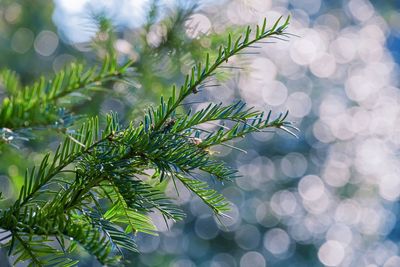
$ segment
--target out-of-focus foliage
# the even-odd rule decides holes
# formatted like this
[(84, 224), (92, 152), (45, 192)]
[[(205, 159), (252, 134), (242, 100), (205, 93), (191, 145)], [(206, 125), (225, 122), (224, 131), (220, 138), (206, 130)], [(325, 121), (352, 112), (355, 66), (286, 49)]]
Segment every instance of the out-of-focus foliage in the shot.
[(62, 62), (63, 58), (58, 56), (70, 54), (72, 55), (76, 54), (76, 50), (62, 42), (60, 40), (56, 33), (56, 28), (52, 22), (53, 4), (48, 1), (26, 1), (2, 0), (0, 3), (0, 45), (1, 52), (0, 57), (0, 69), (7, 67), (17, 72), (20, 76), (23, 82), (29, 82), (39, 75), (51, 73), (54, 68), (59, 69)]

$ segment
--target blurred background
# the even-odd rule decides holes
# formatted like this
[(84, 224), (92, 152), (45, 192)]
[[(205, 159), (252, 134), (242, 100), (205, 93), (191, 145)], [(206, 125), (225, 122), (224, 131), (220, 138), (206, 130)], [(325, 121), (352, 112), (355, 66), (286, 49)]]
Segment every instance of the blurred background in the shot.
[[(18, 72), (24, 83), (29, 84), (41, 74), (50, 75), (71, 62), (84, 61), (97, 65), (107, 53), (117, 53), (122, 63), (129, 58), (135, 60), (135, 74), (130, 84), (112, 84), (108, 94), (96, 93), (87, 103), (76, 108), (77, 113), (95, 114), (115, 110), (127, 121), (142, 115), (143, 109), (158, 99), (160, 94), (168, 95), (172, 83), (182, 83), (182, 77), (197, 60), (203, 60), (206, 52), (215, 51), (215, 47), (226, 39), (228, 33), (240, 32), (244, 26), (261, 23), (265, 16), (271, 26), (279, 16), (292, 15), (289, 32), (299, 36), (286, 41), (258, 45), (258, 49), (248, 49), (249, 54), (235, 57), (234, 64), (244, 70), (226, 70), (219, 78), (219, 86), (209, 88), (192, 100), (201, 103), (189, 105), (196, 110), (209, 101), (230, 103), (241, 98), (251, 106), (276, 113), (289, 110), (291, 119), (301, 130), (298, 140), (283, 132), (255, 134), (234, 144), (248, 152), (242, 153), (225, 147), (217, 148), (213, 153), (238, 169), (242, 177), (231, 183), (214, 184), (231, 202), (230, 218), (216, 219), (202, 203), (182, 189), (177, 201), (183, 205), (188, 215), (186, 220), (168, 228), (160, 218), (153, 217), (160, 230), (160, 236), (137, 235), (141, 254), (127, 255), (133, 266), (204, 267), (326, 266), (373, 266), (400, 267), (400, 226), (399, 221), (400, 173), (400, 101), (399, 80), (400, 46), (400, 2), (395, 0), (378, 1), (358, 0), (233, 0), (229, 1), (119, 0), (96, 0), (14, 1), (0, 0), (0, 68), (7, 67)], [(9, 148), (0, 155), (0, 187), (8, 199), (12, 199), (22, 182), (24, 169), (41, 159), (44, 139), (49, 144), (58, 140), (41, 138), (18, 148)], [(83, 259), (79, 266), (99, 266), (88, 255), (80, 255)]]

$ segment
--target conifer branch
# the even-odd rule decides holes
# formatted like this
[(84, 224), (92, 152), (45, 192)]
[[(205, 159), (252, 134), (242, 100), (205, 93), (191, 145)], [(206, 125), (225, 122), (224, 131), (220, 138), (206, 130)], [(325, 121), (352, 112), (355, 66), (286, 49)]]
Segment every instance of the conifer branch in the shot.
[(220, 46), (217, 58), (213, 64), (210, 63), (210, 56), (207, 52), (205, 65), (204, 66), (200, 63), (192, 68), (190, 74), (186, 75), (185, 83), (180, 88), (178, 96), (176, 98), (176, 89), (174, 85), (172, 95), (166, 104), (161, 99), (161, 104), (155, 118), (154, 130), (159, 130), (171, 115), (177, 108), (189, 95), (198, 93), (198, 87), (209, 77), (213, 74), (215, 70), (228, 61), (232, 57), (236, 55), (241, 51), (259, 41), (277, 36), (282, 35), (289, 24), (290, 16), (288, 16), (285, 22), (281, 25), (279, 25), (282, 17), (277, 20), (272, 28), (268, 30), (266, 28), (266, 20), (265, 18), (262, 26), (257, 26), (257, 30), (254, 38), (250, 40), (251, 28), (249, 25), (247, 28), (244, 37), (239, 36), (233, 44), (232, 40), (232, 36), (228, 35), (228, 41), (226, 46)]
[(2, 76), (6, 83), (6, 87), (10, 93), (9, 97), (4, 98), (0, 108), (0, 128), (6, 128), (12, 131), (17, 131), (22, 128), (27, 128), (49, 126), (63, 126), (65, 118), (68, 113), (65, 108), (59, 105), (57, 101), (73, 93), (78, 92), (85, 93), (89, 90), (104, 86), (108, 81), (115, 80), (122, 80), (127, 74), (128, 69), (132, 64), (131, 60), (122, 66), (118, 66), (116, 58), (111, 58), (107, 57), (103, 63), (102, 68), (93, 67), (86, 70), (82, 64), (72, 64), (56, 74), (52, 80), (47, 80), (42, 76), (38, 82), (19, 90), (19, 86), (15, 75), (9, 71), (5, 71)]
[[(267, 115), (248, 107), (240, 101), (231, 105), (213, 104), (195, 113), (190, 112), (174, 119), (178, 108), (189, 95), (198, 93), (198, 88), (233, 56), (263, 39), (282, 36), (289, 23), (289, 18), (280, 25), (280, 18), (271, 29), (267, 30), (265, 20), (262, 26), (257, 27), (253, 38), (249, 26), (245, 34), (234, 41), (229, 34), (227, 45), (221, 46), (217, 57), (212, 64), (208, 53), (205, 65), (199, 64), (193, 68), (177, 94), (176, 87), (166, 102), (162, 96), (159, 107), (148, 109), (140, 122), (123, 126), (115, 114), (108, 114), (105, 126), (101, 127), (97, 117), (86, 119), (82, 126), (75, 130), (70, 129), (68, 134), (52, 156), (50, 152), (44, 156), (40, 165), (26, 172), (24, 184), (16, 201), (10, 207), (0, 210), (0, 228), (10, 232), (11, 240), (8, 244), (11, 252), (17, 255), (15, 263), (28, 260), (32, 266), (47, 266), (52, 264), (75, 265), (76, 261), (70, 260), (67, 254), (77, 245), (85, 249), (102, 264), (115, 265), (120, 264), (123, 250), (138, 251), (132, 234), (139, 232), (155, 234), (156, 229), (147, 213), (158, 210), (164, 218), (177, 221), (184, 218), (184, 214), (157, 185), (177, 180), (196, 195), (219, 216), (229, 209), (228, 201), (205, 182), (190, 178), (199, 175), (207, 175), (219, 180), (230, 180), (237, 177), (237, 171), (227, 167), (223, 161), (215, 159), (207, 148), (217, 145), (223, 145), (230, 140), (273, 127), (292, 133), (298, 129), (286, 121), (287, 113), (271, 120), (271, 111)], [(31, 87), (27, 87), (20, 92), (14, 91), (19, 87), (13, 74), (7, 73), (3, 76), (11, 93), (0, 108), (0, 127), (26, 128), (25, 121), (29, 121), (30, 126), (39, 125), (36, 115), (49, 116), (49, 107), (57, 107), (59, 100), (74, 92), (93, 88), (114, 78), (119, 80), (131, 63), (118, 67), (115, 61), (106, 60), (101, 70), (93, 68), (85, 72), (80, 65), (60, 73), (51, 81), (42, 80)], [(221, 120), (219, 129), (208, 132), (200, 129), (204, 123), (214, 123)], [(53, 248), (49, 243), (57, 239), (63, 251)], [(46, 117), (42, 123), (52, 124), (54, 118)], [(231, 127), (224, 126), (224, 122), (234, 123)]]

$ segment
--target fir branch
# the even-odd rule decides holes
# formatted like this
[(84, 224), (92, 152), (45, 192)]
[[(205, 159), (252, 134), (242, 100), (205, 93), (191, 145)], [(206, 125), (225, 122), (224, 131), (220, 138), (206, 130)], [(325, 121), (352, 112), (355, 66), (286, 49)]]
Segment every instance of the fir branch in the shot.
[[(230, 34), (226, 46), (221, 46), (217, 57), (212, 65), (208, 54), (204, 67), (200, 64), (192, 69), (192, 73), (186, 76), (186, 81), (177, 94), (174, 86), (171, 98), (165, 102), (163, 98), (156, 109), (149, 108), (140, 123), (131, 122), (128, 126), (122, 127), (117, 116), (113, 114), (108, 115), (106, 124), (101, 131), (97, 117), (88, 120), (76, 131), (69, 130), (66, 137), (53, 156), (46, 154), (39, 166), (26, 172), (24, 184), (15, 203), (7, 209), (0, 210), (0, 228), (11, 232), (10, 250), (19, 255), (18, 261), (30, 260), (32, 266), (63, 262), (55, 258), (41, 259), (49, 254), (62, 255), (47, 244), (54, 239), (58, 240), (64, 250), (64, 237), (72, 238), (68, 250), (78, 244), (104, 264), (118, 264), (122, 257), (116, 254), (124, 249), (136, 251), (136, 244), (128, 232), (136, 233), (136, 231), (153, 234), (156, 229), (147, 213), (157, 210), (167, 219), (180, 220), (185, 216), (157, 186), (170, 177), (174, 183), (176, 178), (188, 189), (195, 194), (219, 216), (229, 209), (228, 203), (222, 195), (208, 187), (207, 183), (186, 177), (193, 177), (199, 173), (209, 175), (220, 180), (236, 178), (236, 171), (228, 167), (224, 163), (213, 158), (208, 148), (217, 145), (223, 145), (230, 140), (272, 127), (279, 128), (290, 133), (297, 129), (287, 122), (287, 113), (271, 120), (271, 112), (265, 117), (263, 113), (246, 107), (241, 101), (231, 105), (213, 104), (193, 114), (186, 114), (178, 119), (172, 118), (177, 109), (189, 95), (197, 93), (200, 86), (233, 56), (263, 39), (282, 35), (288, 24), (288, 20), (279, 26), (279, 19), (270, 30), (266, 30), (266, 22), (261, 26), (257, 26), (254, 38), (250, 37), (251, 29), (234, 42)], [(5, 98), (0, 109), (0, 124), (8, 125), (10, 118), (16, 114), (16, 119), (26, 119), (26, 113), (35, 111), (37, 115), (47, 113), (46, 108), (57, 104), (58, 100), (77, 90), (90, 89), (123, 73), (130, 64), (118, 68), (116, 63), (105, 62), (102, 70), (91, 69), (82, 73), (82, 67), (76, 67), (71, 72), (58, 74), (53, 81), (42, 81), (22, 93)], [(221, 125), (219, 130), (208, 132), (199, 130), (200, 125), (220, 120), (235, 123), (230, 129)], [(150, 177), (145, 173), (152, 169), (155, 173)], [(17, 128), (23, 126), (19, 121), (12, 125)], [(103, 212), (102, 200), (108, 208)], [(65, 265), (72, 264), (66, 256)], [(38, 121), (32, 120), (33, 126)]]
[(281, 113), (278, 117), (271, 121), (271, 112), (269, 112), (266, 118), (263, 113), (252, 118), (248, 119), (244, 121), (240, 121), (233, 125), (233, 127), (227, 131), (222, 127), (215, 132), (210, 133), (207, 137), (203, 139), (199, 147), (206, 148), (217, 145), (220, 145), (234, 139), (243, 137), (250, 133), (257, 132), (261, 132), (265, 129), (270, 128), (275, 128), (282, 129), (287, 132), (290, 131), (289, 133), (297, 137), (295, 133), (289, 130), (288, 128), (293, 128), (296, 132), (298, 129), (293, 126), (291, 122), (287, 122), (286, 120), (288, 113), (283, 114)]
[(279, 26), (282, 16), (277, 20), (272, 28), (268, 30), (266, 28), (266, 18), (264, 21), (262, 26), (257, 26), (257, 31), (254, 39), (250, 39), (251, 27), (248, 27), (242, 41), (242, 36), (239, 36), (233, 44), (231, 35), (228, 36), (228, 42), (226, 46), (220, 46), (217, 58), (213, 64), (210, 63), (210, 57), (207, 52), (205, 65), (204, 66), (200, 63), (191, 69), (191, 73), (186, 76), (185, 83), (180, 88), (178, 95), (176, 97), (176, 89), (174, 85), (172, 95), (166, 104), (161, 98), (161, 104), (154, 114), (154, 130), (159, 130), (182, 102), (190, 95), (198, 92), (198, 88), (206, 79), (212, 75), (217, 68), (244, 49), (262, 40), (281, 35), (288, 26), (289, 24), (290, 17), (288, 16), (285, 22)]
[(185, 215), (182, 210), (175, 206), (168, 197), (165, 196), (165, 194), (153, 187), (143, 182), (138, 179), (133, 179), (129, 177), (125, 176), (119, 176), (113, 178), (113, 182), (118, 189), (118, 192), (122, 195), (124, 200), (129, 208), (145, 213), (151, 212), (153, 208), (154, 209), (159, 211), (165, 218), (171, 219), (175, 221), (179, 221), (183, 219)]
[(64, 143), (59, 145), (51, 162), (49, 160), (50, 154), (47, 154), (42, 161), (37, 171), (36, 172), (34, 167), (30, 173), (26, 172), (25, 177), (25, 183), (21, 189), (19, 198), (15, 205), (19, 207), (23, 206), (28, 203), (35, 194), (45, 185), (65, 168), (77, 159), (98, 145), (108, 140), (107, 139), (114, 129), (119, 126), (109, 125), (115, 121), (112, 119), (108, 119), (108, 124), (105, 131), (102, 133), (99, 132), (98, 119), (94, 118), (83, 124), (79, 131), (70, 137), (65, 138)]
[[(8, 128), (14, 131), (21, 128), (56, 125), (56, 123), (61, 121), (65, 118), (59, 116), (60, 108), (57, 101), (75, 92), (83, 92), (97, 88), (112, 80), (121, 80), (126, 76), (127, 70), (132, 64), (131, 60), (122, 66), (118, 66), (116, 58), (111, 58), (107, 57), (103, 63), (102, 68), (93, 67), (86, 70), (83, 64), (72, 64), (59, 72), (55, 76), (52, 80), (47, 80), (42, 76), (38, 82), (21, 90), (9, 89), (14, 93), (4, 99), (0, 107), (0, 127)], [(15, 86), (16, 83), (13, 75), (6, 75), (9, 86)], [(6, 71), (5, 73), (11, 73)]]
[(245, 121), (256, 116), (261, 113), (258, 111), (254, 111), (253, 108), (244, 109), (245, 107), (245, 103), (239, 101), (235, 103), (227, 106), (222, 106), (222, 103), (216, 104), (211, 103), (205, 108), (199, 111), (192, 115), (190, 111), (175, 122), (172, 132), (181, 132), (192, 128), (198, 125), (209, 122), (221, 120), (241, 121)]

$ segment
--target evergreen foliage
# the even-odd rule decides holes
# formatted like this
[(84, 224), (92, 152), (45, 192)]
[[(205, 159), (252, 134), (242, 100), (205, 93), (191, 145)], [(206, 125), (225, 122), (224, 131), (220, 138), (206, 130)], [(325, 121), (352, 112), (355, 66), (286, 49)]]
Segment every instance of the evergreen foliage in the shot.
[[(78, 263), (70, 257), (72, 251), (79, 245), (103, 264), (119, 266), (123, 260), (123, 250), (137, 252), (135, 237), (136, 232), (155, 234), (157, 230), (148, 214), (157, 210), (166, 220), (178, 221), (184, 219), (184, 213), (165, 193), (165, 183), (181, 184), (201, 199), (218, 217), (229, 209), (228, 201), (205, 182), (193, 177), (210, 176), (219, 181), (229, 181), (237, 176), (236, 172), (210, 153), (211, 147), (219, 145), (228, 145), (229, 141), (253, 132), (259, 132), (271, 128), (279, 128), (291, 134), (297, 130), (290, 122), (286, 121), (287, 113), (272, 119), (271, 111), (266, 114), (248, 107), (242, 101), (230, 105), (212, 104), (197, 112), (185, 111), (180, 108), (188, 96), (200, 93), (210, 78), (231, 58), (257, 42), (270, 38), (277, 38), (288, 35), (285, 31), (289, 23), (289, 17), (284, 22), (280, 19), (268, 30), (265, 22), (253, 30), (249, 26), (243, 35), (236, 37), (229, 35), (227, 44), (220, 47), (216, 57), (207, 54), (204, 62), (195, 65), (181, 87), (173, 86), (170, 97), (161, 97), (158, 106), (147, 109), (142, 119), (123, 126), (116, 114), (110, 113), (105, 117), (79, 118), (70, 111), (82, 97), (87, 97), (94, 90), (105, 88), (110, 81), (129, 81), (132, 62), (120, 65), (114, 56), (106, 57), (102, 66), (86, 69), (84, 64), (74, 64), (56, 74), (52, 79), (42, 78), (31, 86), (22, 87), (17, 75), (8, 69), (0, 72), (0, 79), (7, 93), (0, 107), (0, 140), (3, 146), (12, 145), (21, 140), (29, 141), (38, 129), (51, 128), (64, 134), (65, 138), (53, 153), (46, 154), (39, 165), (26, 171), (24, 183), (15, 202), (7, 208), (0, 210), (0, 228), (4, 230), (2, 242), (14, 258), (14, 264), (26, 261), (32, 266), (74, 266)], [(231, 121), (232, 127), (222, 126), (211, 132), (202, 129), (202, 123)]]

